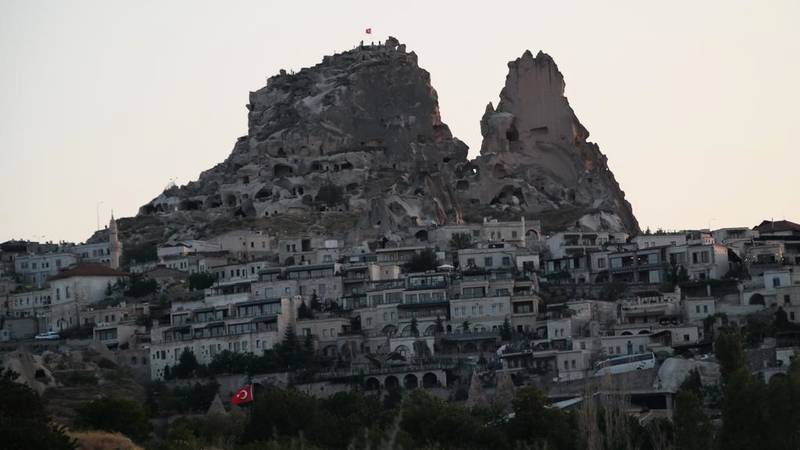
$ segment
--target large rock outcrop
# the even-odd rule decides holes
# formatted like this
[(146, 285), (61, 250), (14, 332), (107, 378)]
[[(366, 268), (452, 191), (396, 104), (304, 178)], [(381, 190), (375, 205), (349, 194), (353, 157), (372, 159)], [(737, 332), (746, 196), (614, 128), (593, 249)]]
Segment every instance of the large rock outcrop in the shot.
[(487, 216), (502, 218), (536, 217), (552, 228), (583, 221), (583, 226), (638, 229), (630, 209), (596, 145), (587, 142), (588, 132), (580, 125), (563, 95), (564, 81), (550, 57), (541, 53), (534, 59), (529, 51), (509, 66), (511, 70), (497, 108), (488, 107), (481, 124), (484, 140), (478, 160), (467, 160), (467, 146), (453, 136), (439, 116), (437, 96), (428, 73), (417, 65), (417, 57), (392, 37), (385, 44), (363, 46), (324, 58), (320, 64), (294, 73), (281, 73), (268, 79), (268, 85), (250, 94), (247, 135), (238, 139), (229, 158), (185, 186), (170, 188), (141, 208), (138, 217), (119, 221), (125, 244), (174, 238), (200, 237), (242, 226), (263, 228), (276, 233), (325, 232), (352, 242), (381, 238), (400, 241), (414, 228), (480, 220)]
[(509, 72), (496, 109), (489, 103), (481, 122), (483, 139), (480, 156), (473, 162), (473, 169), (460, 185), (470, 207), (466, 217), (471, 220), (482, 215), (535, 216), (542, 218), (546, 228), (568, 228), (572, 227), (638, 230), (638, 224), (603, 155), (596, 144), (587, 141), (589, 133), (578, 120), (564, 95), (565, 81), (551, 57), (541, 52), (535, 57), (527, 50), (520, 58), (509, 63)]

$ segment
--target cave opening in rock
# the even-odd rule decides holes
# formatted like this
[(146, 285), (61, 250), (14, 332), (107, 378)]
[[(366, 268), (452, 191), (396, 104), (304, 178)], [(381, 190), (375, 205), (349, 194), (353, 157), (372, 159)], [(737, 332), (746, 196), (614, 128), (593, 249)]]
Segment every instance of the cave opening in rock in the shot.
[(276, 177), (284, 177), (289, 176), (293, 174), (293, 169), (289, 166), (282, 164), (276, 164), (273, 168), (273, 175)]

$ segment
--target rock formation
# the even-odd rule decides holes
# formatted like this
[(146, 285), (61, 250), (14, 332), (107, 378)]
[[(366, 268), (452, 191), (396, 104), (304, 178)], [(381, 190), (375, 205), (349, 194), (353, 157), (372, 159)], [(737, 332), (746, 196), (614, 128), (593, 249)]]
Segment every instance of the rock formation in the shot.
[(509, 65), (510, 71), (497, 108), (488, 107), (480, 124), (484, 139), (479, 159), (467, 160), (467, 146), (455, 138), (440, 118), (436, 91), (431, 86), (429, 73), (417, 66), (417, 57), (392, 37), (385, 44), (369, 45), (323, 58), (321, 64), (292, 73), (282, 72), (268, 79), (266, 86), (250, 94), (247, 135), (238, 139), (229, 158), (183, 187), (172, 187), (141, 208), (137, 218), (120, 220), (120, 232), (126, 243), (204, 236), (242, 226), (259, 227), (276, 233), (323, 232), (354, 242), (382, 238), (401, 242), (412, 228), (481, 220), (486, 217), (518, 219), (522, 215), (543, 220), (545, 228), (572, 225), (638, 230), (637, 222), (597, 146), (586, 141), (588, 133), (579, 123), (563, 95), (564, 81), (551, 57), (540, 53), (535, 59), (529, 52)]
[(575, 227), (577, 221), (581, 228), (638, 231), (638, 224), (603, 155), (596, 144), (587, 142), (589, 133), (578, 120), (564, 95), (565, 82), (552, 57), (541, 52), (534, 58), (529, 50), (520, 58), (509, 63), (509, 72), (496, 109), (489, 103), (481, 122), (482, 141), (481, 153), (464, 179), (457, 182), (468, 199), (469, 211), (465, 218), (473, 220), (482, 216), (539, 217), (546, 228), (559, 229)]

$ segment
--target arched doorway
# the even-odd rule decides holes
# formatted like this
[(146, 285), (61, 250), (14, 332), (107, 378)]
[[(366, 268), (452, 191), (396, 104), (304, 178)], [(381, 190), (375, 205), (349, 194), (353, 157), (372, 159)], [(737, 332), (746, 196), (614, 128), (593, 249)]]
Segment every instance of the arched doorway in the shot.
[(416, 375), (412, 374), (407, 374), (404, 378), (404, 387), (407, 389), (416, 389), (418, 386), (418, 379)]
[(384, 383), (385, 387), (388, 389), (396, 389), (400, 386), (398, 378), (394, 376), (390, 375), (385, 378)]
[(422, 380), (422, 384), (424, 388), (432, 388), (437, 386), (438, 385), (438, 381), (437, 376), (433, 373), (429, 372), (424, 374)]
[(380, 383), (378, 379), (374, 377), (371, 377), (366, 379), (365, 384), (365, 389), (369, 391), (373, 390), (377, 390), (380, 389)]

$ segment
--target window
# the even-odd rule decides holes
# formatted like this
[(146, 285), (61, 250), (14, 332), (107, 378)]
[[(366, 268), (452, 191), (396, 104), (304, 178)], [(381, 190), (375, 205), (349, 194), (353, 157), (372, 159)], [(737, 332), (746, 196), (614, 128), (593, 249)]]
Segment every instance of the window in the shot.
[(703, 305), (703, 311), (704, 313), (708, 313), (708, 305)]
[(786, 294), (785, 296), (784, 294), (784, 303), (786, 304), (790, 303), (790, 295)]
[(467, 266), (474, 266), (475, 264), (475, 259), (473, 258), (468, 258), (467, 261)]
[(511, 258), (508, 256), (504, 256), (502, 259), (502, 265), (505, 266), (510, 266), (511, 264)]
[(511, 236), (512, 234), (512, 238), (516, 239), (518, 236), (518, 232), (516, 231), (512, 231)]
[(696, 313), (698, 313), (699, 315), (700, 311), (700, 305), (696, 305)]
[(606, 260), (604, 258), (600, 258), (597, 260), (597, 264), (598, 268), (605, 268), (606, 264)]
[(688, 342), (690, 339), (690, 335), (686, 334), (685, 333), (683, 337), (685, 342)]
[(708, 263), (709, 261), (709, 253), (706, 251), (702, 252), (701, 253), (701, 261), (704, 263)]
[(773, 287), (777, 287), (781, 286), (781, 282), (779, 277), (775, 277), (772, 279), (772, 283)]
[(790, 320), (794, 322), (796, 320), (795, 317), (795, 312), (793, 311), (789, 313)]
[(485, 257), (484, 260), (484, 265), (487, 267), (492, 267), (493, 265), (493, 261), (492, 257)]

